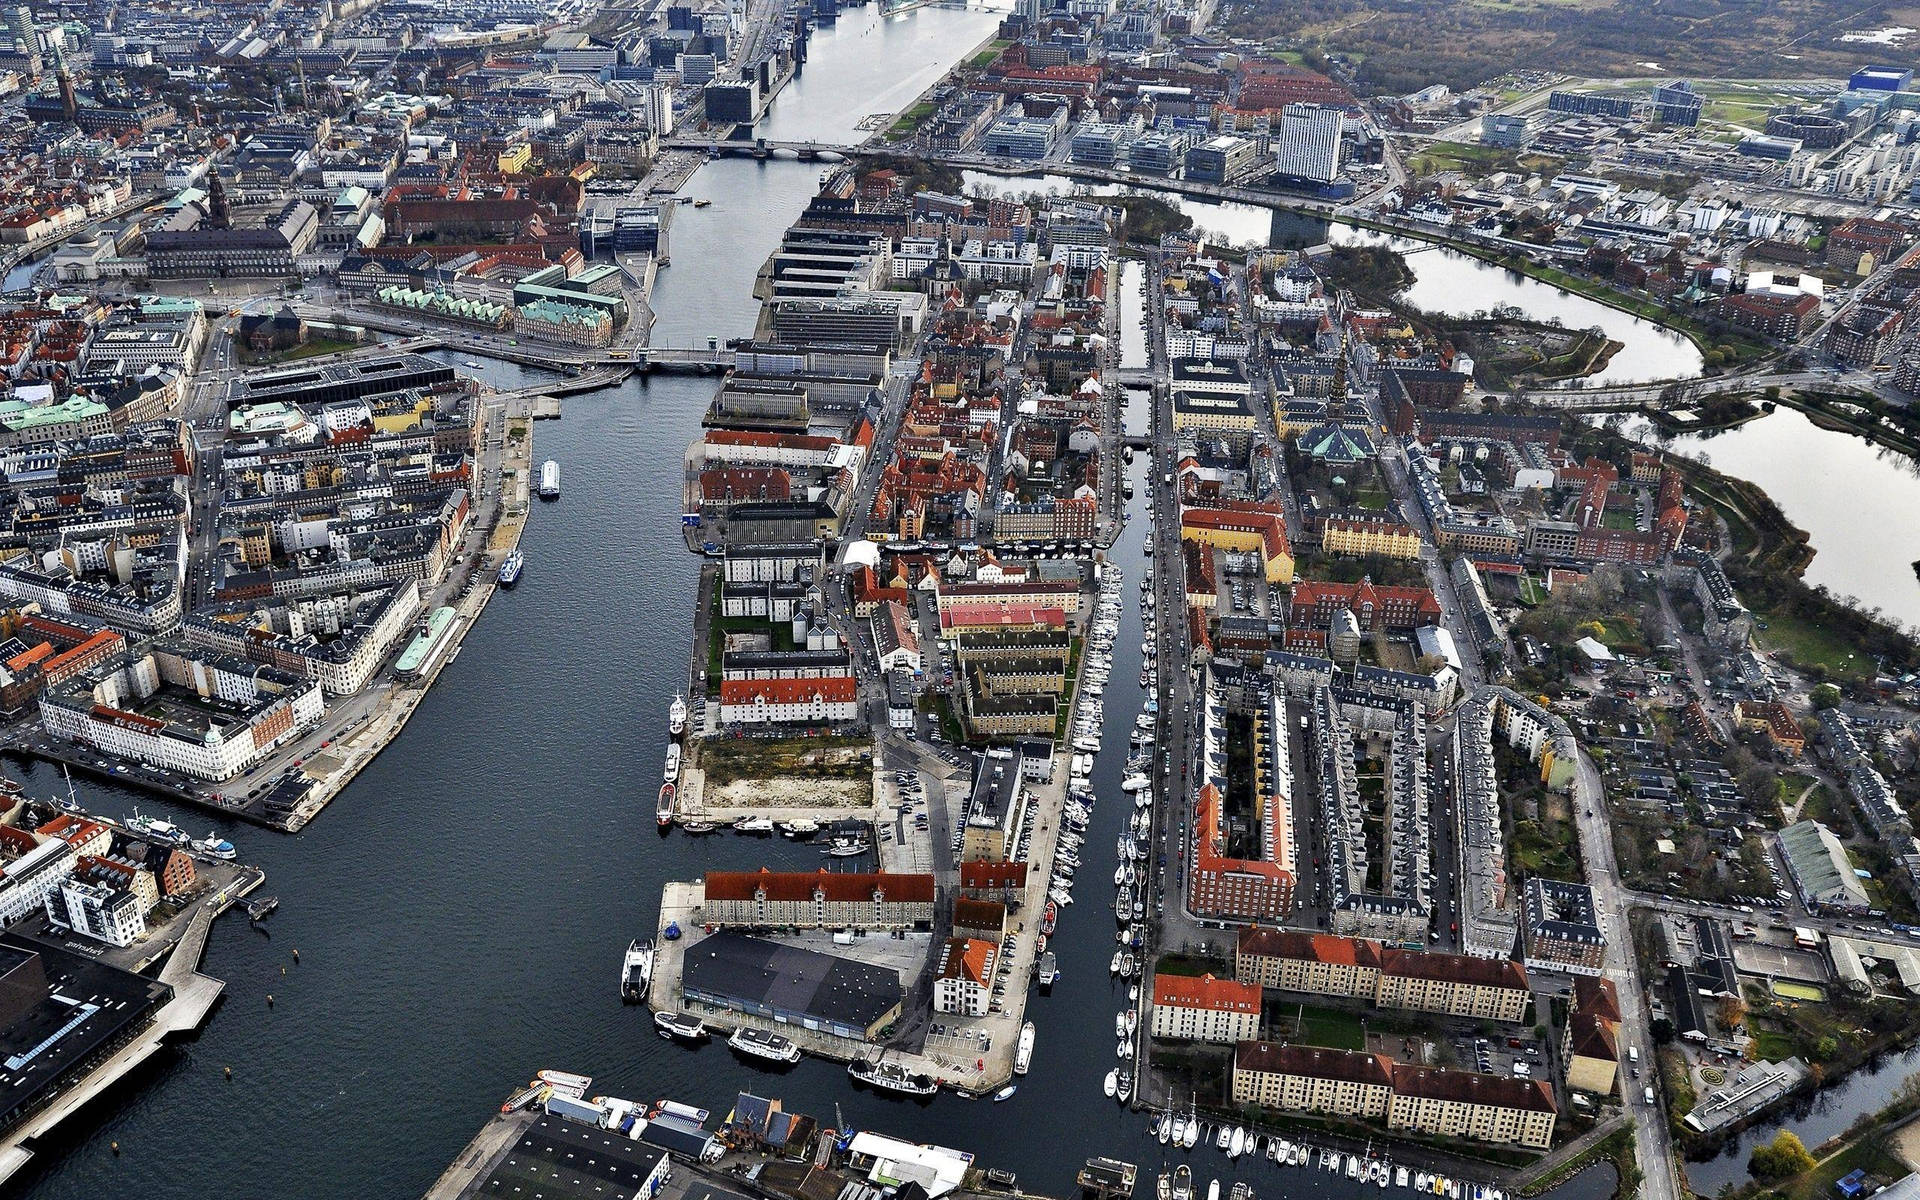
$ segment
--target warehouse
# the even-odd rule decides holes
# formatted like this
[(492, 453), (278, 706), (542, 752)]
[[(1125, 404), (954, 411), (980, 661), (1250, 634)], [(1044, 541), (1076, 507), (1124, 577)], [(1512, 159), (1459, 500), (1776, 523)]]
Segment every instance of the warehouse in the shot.
[(682, 986), (685, 999), (846, 1038), (872, 1040), (899, 1016), (903, 995), (897, 974), (889, 969), (723, 930), (687, 949)]

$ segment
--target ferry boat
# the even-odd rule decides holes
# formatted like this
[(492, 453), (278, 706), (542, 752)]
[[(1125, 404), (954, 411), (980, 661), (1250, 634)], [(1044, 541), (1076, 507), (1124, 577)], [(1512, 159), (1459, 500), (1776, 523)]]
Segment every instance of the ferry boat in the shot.
[(673, 823), (676, 789), (672, 782), (662, 784), (658, 794), (656, 809), (656, 819), (658, 827), (665, 828)]
[(631, 941), (623, 960), (621, 975), (621, 995), (624, 1002), (631, 1003), (639, 1002), (644, 996), (649, 982), (653, 964), (654, 950), (650, 942), (637, 938)]
[(1020, 1033), (1013, 1065), (1014, 1075), (1023, 1076), (1029, 1071), (1037, 1037), (1037, 1031), (1033, 1022), (1027, 1021), (1023, 1025)]
[(509, 553), (499, 569), (497, 577), (498, 583), (504, 587), (510, 587), (515, 584), (522, 570), (524, 563), (524, 555), (516, 548)]
[(537, 1072), (537, 1080), (550, 1086), (556, 1091), (570, 1094), (577, 1098), (584, 1095), (593, 1082), (592, 1077), (564, 1071), (547, 1069)]
[(747, 1056), (789, 1065), (798, 1062), (803, 1055), (800, 1047), (782, 1035), (749, 1027), (738, 1028), (728, 1039), (727, 1045), (737, 1052)]
[(869, 1062), (864, 1059), (856, 1059), (848, 1064), (848, 1073), (851, 1078), (879, 1089), (906, 1095), (931, 1095), (938, 1091), (938, 1083), (932, 1077), (910, 1071), (902, 1065), (883, 1061)]
[(659, 1036), (666, 1039), (678, 1038), (690, 1041), (703, 1041), (709, 1036), (702, 1021), (697, 1017), (690, 1014), (663, 1011), (655, 1013), (654, 1022)]
[(185, 831), (165, 820), (145, 816), (136, 809), (125, 823), (130, 831), (146, 840), (172, 846), (186, 846), (192, 841)]
[(684, 696), (676, 694), (669, 710), (669, 731), (676, 738), (685, 732), (688, 709)]
[(237, 857), (237, 849), (231, 841), (220, 837), (216, 831), (210, 831), (205, 839), (196, 839), (191, 843), (194, 850), (218, 859), (231, 861)]
[(664, 769), (664, 782), (669, 783), (675, 783), (679, 774), (682, 755), (681, 746), (677, 743), (669, 743), (667, 750)]
[(554, 499), (560, 495), (560, 470), (556, 460), (548, 459), (542, 464), (537, 494), (543, 499)]

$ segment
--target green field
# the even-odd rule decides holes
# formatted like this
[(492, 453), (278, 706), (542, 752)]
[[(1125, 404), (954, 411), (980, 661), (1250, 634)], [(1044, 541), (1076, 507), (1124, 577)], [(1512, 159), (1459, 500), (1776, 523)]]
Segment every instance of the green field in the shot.
[(1789, 614), (1769, 613), (1763, 618), (1768, 628), (1756, 631), (1756, 637), (1769, 648), (1787, 656), (1797, 665), (1808, 667), (1819, 665), (1834, 676), (1857, 679), (1867, 678), (1873, 668), (1872, 660), (1858, 653), (1858, 647), (1843, 634), (1816, 625)]
[(1787, 999), (1810, 1002), (1824, 1002), (1827, 998), (1825, 990), (1817, 986), (1797, 982), (1775, 979), (1770, 982), (1770, 987), (1773, 994)]
[(1356, 1051), (1365, 1049), (1364, 1026), (1360, 1017), (1353, 1013), (1302, 1005), (1298, 1011), (1299, 1032), (1297, 1040), (1303, 1043), (1329, 1048)]

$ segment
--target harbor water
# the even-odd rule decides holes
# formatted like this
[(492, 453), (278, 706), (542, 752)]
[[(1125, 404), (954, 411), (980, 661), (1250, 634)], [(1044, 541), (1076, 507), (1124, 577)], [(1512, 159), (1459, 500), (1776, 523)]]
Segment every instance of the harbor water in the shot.
[[(497, 595), (400, 738), (308, 829), (293, 837), (222, 824), (246, 861), (263, 866), (280, 911), (258, 928), (230, 918), (215, 926), (204, 969), (227, 982), (226, 998), (200, 1037), (171, 1050), (66, 1129), (16, 1180), (15, 1194), (69, 1200), (138, 1194), (149, 1200), (197, 1200), (209, 1193), (290, 1200), (420, 1196), (508, 1094), (544, 1067), (595, 1074), (594, 1091), (642, 1099), (670, 1096), (724, 1112), (736, 1090), (753, 1090), (826, 1120), (964, 1148), (1041, 1194), (1068, 1195), (1079, 1164), (1103, 1153), (1141, 1163), (1145, 1196), (1166, 1153), (1146, 1135), (1147, 1121), (1101, 1096), (1101, 1078), (1115, 1060), (1111, 1025), (1125, 986), (1108, 982), (1114, 840), (1129, 809), (1118, 787), (1127, 730), (1139, 705), (1139, 610), (1131, 605), (1117, 645), (1082, 886), (1054, 941), (1064, 978), (1028, 1009), (1039, 1030), (1033, 1070), (1011, 1102), (895, 1101), (850, 1088), (842, 1067), (812, 1060), (776, 1076), (741, 1063), (719, 1044), (691, 1050), (656, 1039), (648, 1012), (620, 1004), (616, 980), (625, 943), (654, 924), (661, 884), (716, 868), (810, 869), (826, 862), (817, 849), (776, 839), (659, 837), (652, 822), (669, 698), (684, 683), (697, 566), (679, 532), (681, 458), (715, 386), (712, 379), (664, 377), (566, 399), (564, 420), (536, 426), (536, 455), (562, 464), (566, 491), (532, 515), (519, 587)], [(815, 189), (818, 165), (724, 159), (704, 166), (688, 188), (712, 206), (681, 211), (656, 295), (659, 341), (681, 344), (751, 332), (753, 274)], [(837, 136), (880, 105), (898, 106), (886, 80), (917, 79), (967, 53), (994, 29), (994, 14), (929, 7), (897, 18), (854, 8), (815, 38), (803, 82), (781, 97), (770, 120), (781, 136)], [(1361, 1196), (1360, 1185), (1319, 1172), (1229, 1163), (1210, 1148), (1190, 1154), (1198, 1180), (1247, 1178), (1262, 1195)], [(139, 805), (197, 830), (209, 821), (88, 780), (76, 781), (83, 805), (120, 816)], [(1143, 531), (1135, 524), (1116, 550), (1135, 601)], [(1601, 1200), (1612, 1180), (1596, 1169), (1556, 1193), (1565, 1200)], [(514, 366), (488, 365), (489, 381), (509, 387), (541, 378)], [(65, 791), (55, 771), (25, 770), (32, 795)], [(1132, 471), (1144, 498), (1145, 458)]]

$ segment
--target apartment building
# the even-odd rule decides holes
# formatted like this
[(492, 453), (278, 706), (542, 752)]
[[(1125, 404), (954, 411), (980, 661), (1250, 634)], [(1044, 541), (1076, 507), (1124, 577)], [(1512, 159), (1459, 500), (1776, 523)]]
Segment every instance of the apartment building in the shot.
[(802, 872), (707, 872), (701, 914), (702, 922), (723, 927), (897, 930), (923, 930), (931, 927), (934, 903), (934, 878), (926, 874)]
[(1152, 1037), (1159, 1039), (1235, 1044), (1255, 1039), (1259, 1031), (1262, 998), (1259, 985), (1215, 978), (1210, 974), (1194, 977), (1156, 973), (1154, 980), (1151, 1016)]
[(1525, 1020), (1530, 994), (1526, 969), (1510, 960), (1400, 949), (1368, 940), (1257, 927), (1241, 929), (1236, 949), (1236, 976), (1244, 981), (1276, 990), (1370, 1000), (1375, 1006), (1515, 1023)]

